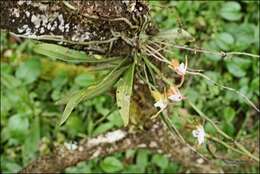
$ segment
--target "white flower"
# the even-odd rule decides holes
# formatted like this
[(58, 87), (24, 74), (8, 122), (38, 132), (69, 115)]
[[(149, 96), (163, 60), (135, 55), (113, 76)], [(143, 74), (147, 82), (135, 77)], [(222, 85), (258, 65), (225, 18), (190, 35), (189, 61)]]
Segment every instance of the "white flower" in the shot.
[(182, 63), (176, 68), (176, 72), (180, 75), (182, 76), (185, 75), (186, 71), (186, 67), (187, 68), (184, 63)]
[(197, 129), (192, 131), (192, 135), (196, 138), (197, 138), (198, 142), (199, 145), (203, 144), (205, 141), (205, 136), (206, 134), (203, 127), (200, 125), (196, 127), (198, 128)]
[(165, 109), (167, 106), (167, 100), (159, 99), (161, 100), (157, 101), (154, 105), (155, 107), (159, 107), (161, 109)]
[(176, 88), (173, 86), (172, 86), (169, 91), (168, 98), (169, 99), (174, 102), (178, 102), (184, 99), (184, 98), (178, 88)]
[(178, 102), (182, 100), (184, 98), (179, 94), (174, 94), (168, 97), (168, 98), (174, 102)]

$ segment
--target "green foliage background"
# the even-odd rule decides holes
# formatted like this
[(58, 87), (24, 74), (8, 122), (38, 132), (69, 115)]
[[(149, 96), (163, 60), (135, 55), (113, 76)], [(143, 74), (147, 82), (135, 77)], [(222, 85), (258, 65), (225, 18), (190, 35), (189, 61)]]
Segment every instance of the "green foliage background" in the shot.
[[(57, 126), (64, 108), (53, 104), (68, 92), (83, 88), (92, 84), (103, 73), (93, 73), (83, 69), (77, 69), (72, 66), (68, 67), (61, 63), (57, 65), (53, 61), (48, 61), (31, 51), (32, 42), (27, 40), (19, 44), (9, 39), (6, 33), (1, 32), (1, 172), (17, 172), (30, 161), (41, 155), (46, 154), (52, 150), (51, 144), (59, 144), (75, 142), (81, 138), (94, 136), (109, 130), (122, 127), (123, 123), (116, 108), (114, 98), (108, 93), (81, 103), (62, 127)], [(190, 45), (218, 51), (238, 51), (259, 54), (259, 2), (248, 1), (236, 2), (213, 1), (209, 2), (201, 1), (168, 1), (151, 1), (153, 18), (160, 28), (176, 28), (180, 23), (176, 19), (176, 13), (180, 18), (182, 26), (196, 38), (195, 42)], [(232, 137), (257, 140), (259, 136), (259, 118), (252, 108), (236, 95), (230, 92), (221, 90), (198, 78), (194, 77), (189, 79), (183, 93), (205, 113), (218, 123), (221, 128)], [(188, 54), (191, 68), (204, 69), (206, 74), (220, 83), (232, 87), (245, 94), (255, 103), (259, 105), (259, 59), (241, 56), (226, 60), (218, 56), (210, 54), (195, 54), (176, 50), (169, 56), (184, 58), (184, 53)], [(153, 154), (147, 150), (129, 150), (123, 153), (118, 153), (111, 156), (81, 163), (74, 167), (69, 168), (64, 172), (150, 172), (179, 172), (183, 171), (181, 164), (171, 162), (163, 155)], [(242, 168), (238, 167), (232, 171), (255, 172), (259, 168)], [(184, 101), (184, 104), (178, 105), (176, 110), (180, 108), (191, 109)], [(206, 131), (214, 133), (210, 125), (206, 125)], [(166, 9), (158, 6), (175, 6), (177, 11), (173, 8)], [(173, 122), (178, 125), (179, 119), (175, 116)]]

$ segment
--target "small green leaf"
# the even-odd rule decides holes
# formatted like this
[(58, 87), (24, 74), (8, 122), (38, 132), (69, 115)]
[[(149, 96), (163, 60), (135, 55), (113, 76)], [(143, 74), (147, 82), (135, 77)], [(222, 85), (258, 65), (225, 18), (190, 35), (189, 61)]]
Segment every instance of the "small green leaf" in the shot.
[(100, 167), (106, 172), (117, 172), (123, 169), (124, 167), (123, 165), (117, 158), (113, 157), (107, 157), (100, 163)]
[(117, 80), (126, 69), (128, 67), (123, 67), (119, 69), (117, 67), (109, 73), (101, 82), (95, 85), (93, 85), (85, 89), (81, 90), (77, 92), (72, 96), (61, 101), (63, 102), (68, 100), (68, 102), (66, 106), (61, 119), (60, 124), (61, 125), (66, 121), (76, 105), (78, 105), (81, 101), (90, 99), (97, 96), (110, 89)]
[(208, 122), (207, 121), (204, 127), (206, 132), (212, 134), (213, 136), (216, 132), (216, 130), (213, 125)]
[(134, 74), (135, 64), (133, 63), (129, 68), (122, 79), (120, 79), (117, 89), (116, 95), (117, 103), (117, 104), (120, 109), (119, 111), (121, 115), (122, 119), (124, 123), (124, 126), (127, 126), (129, 121), (130, 110), (130, 106), (131, 100), (132, 90)]
[(107, 119), (112, 123), (114, 123), (112, 124), (118, 127), (122, 127), (123, 126), (123, 122), (122, 117), (121, 117), (119, 112), (117, 111), (113, 112), (113, 113), (109, 115)]
[(83, 133), (84, 131), (84, 125), (82, 119), (76, 115), (73, 115), (72, 113), (72, 115), (68, 120), (66, 124), (66, 129), (69, 134), (73, 136), (75, 136), (79, 133)]
[(218, 47), (222, 50), (227, 51), (231, 49), (231, 47), (234, 43), (234, 39), (232, 35), (228, 33), (225, 32), (223, 33), (218, 34), (215, 41)]
[(223, 116), (226, 122), (230, 122), (228, 123), (232, 122), (233, 118), (234, 119), (236, 113), (234, 109), (229, 107), (230, 108), (225, 108), (223, 112)]
[(83, 74), (78, 75), (75, 79), (75, 83), (80, 86), (82, 87), (86, 87), (92, 84), (93, 83), (95, 78), (93, 74), (87, 73), (89, 74), (85, 73)]
[(29, 121), (27, 117), (26, 116), (26, 115), (17, 114), (13, 116), (8, 120), (8, 130), (10, 131), (10, 135), (14, 138), (21, 140), (23, 139), (28, 132), (29, 125)]
[(41, 72), (41, 63), (38, 59), (34, 58), (28, 60), (19, 66), (15, 74), (17, 78), (21, 79), (27, 84), (34, 82), (39, 76)]
[(28, 164), (28, 162), (29, 162), (36, 157), (36, 154), (38, 147), (40, 139), (40, 121), (38, 116), (37, 115), (34, 119), (29, 132), (30, 136), (27, 136), (25, 140), (25, 142), (22, 147), (23, 164)]
[(148, 164), (148, 156), (149, 154), (147, 150), (141, 149), (140, 151), (139, 149), (137, 154), (136, 161), (137, 165), (140, 169), (140, 172), (144, 172), (146, 167)]
[(240, 66), (236, 64), (231, 62), (229, 62), (226, 64), (227, 66), (228, 71), (236, 77), (242, 77), (246, 75), (246, 70), (245, 72), (242, 68), (238, 67)]
[(95, 136), (103, 133), (106, 132), (114, 127), (113, 123), (109, 122), (107, 123), (103, 123), (101, 124), (94, 130), (93, 135)]
[(59, 89), (60, 88), (67, 83), (68, 79), (68, 73), (65, 71), (61, 71), (59, 72), (58, 72), (54, 79), (53, 78), (51, 85), (52, 83), (52, 86), (54, 89), (57, 88)]
[(109, 62), (114, 60), (118, 60), (117, 58), (103, 59), (98, 59), (93, 56), (87, 55), (87, 54), (83, 52), (70, 49), (59, 45), (53, 44), (43, 43), (39, 43), (41, 44), (36, 44), (33, 49), (34, 51), (35, 52), (51, 58), (60, 60), (65, 61), (78, 63), (81, 62), (97, 63), (100, 62)]
[(160, 31), (158, 34), (158, 35), (155, 36), (155, 38), (166, 40), (171, 42), (175, 42), (179, 40), (189, 41), (193, 41), (194, 39), (190, 33), (180, 28), (177, 28), (168, 30)]
[(164, 169), (168, 167), (169, 160), (164, 156), (163, 155), (155, 154), (152, 159), (152, 162), (161, 168)]
[(228, 71), (236, 77), (242, 77), (246, 75), (246, 71), (250, 66), (251, 65), (251, 61), (247, 59), (243, 59), (238, 57), (235, 57), (231, 60), (226, 61), (226, 64)]
[(242, 15), (240, 12), (241, 7), (239, 3), (237, 2), (227, 2), (225, 3), (224, 3), (220, 11), (220, 16), (225, 19), (231, 21), (236, 21), (241, 19)]
[[(218, 47), (216, 42), (212, 40), (213, 41), (207, 42), (206, 41), (203, 45), (204, 48), (210, 50), (214, 50), (219, 51), (219, 47)], [(221, 56), (216, 54), (205, 53), (206, 58), (210, 60), (211, 61), (219, 61), (221, 60)]]
[(231, 136), (233, 136), (235, 132), (235, 128), (233, 124), (230, 122), (225, 122), (222, 124), (221, 125), (224, 132)]
[(13, 76), (8, 74), (1, 74), (1, 83), (6, 87), (10, 89), (13, 88), (15, 88), (21, 85), (21, 81)]

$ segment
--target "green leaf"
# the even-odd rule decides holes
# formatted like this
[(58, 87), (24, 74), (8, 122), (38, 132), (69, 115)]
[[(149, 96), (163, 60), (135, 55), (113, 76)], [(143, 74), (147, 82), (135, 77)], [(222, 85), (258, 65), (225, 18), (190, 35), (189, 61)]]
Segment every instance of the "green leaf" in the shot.
[(124, 166), (123, 165), (117, 158), (113, 157), (107, 157), (100, 163), (100, 167), (106, 172), (117, 172), (123, 169)]
[(56, 89), (54, 88), (58, 89), (57, 88), (59, 89), (60, 88), (68, 82), (68, 73), (65, 71), (61, 71), (59, 72), (58, 72), (54, 79), (53, 79), (51, 83), (53, 88)]
[(10, 135), (14, 138), (19, 140), (23, 140), (23, 139), (28, 132), (29, 125), (29, 121), (27, 117), (26, 116), (26, 115), (17, 114), (13, 116), (8, 120), (8, 129), (10, 133)]
[(13, 88), (15, 88), (21, 85), (22, 84), (20, 80), (11, 75), (7, 74), (1, 74), (1, 83), (6, 87), (10, 89)]
[(163, 169), (167, 168), (169, 162), (167, 158), (165, 156), (157, 154), (155, 154), (152, 159), (152, 162), (158, 166)]
[(223, 116), (226, 122), (227, 122), (231, 123), (234, 118), (236, 113), (234, 109), (229, 107), (227, 108), (225, 108), (223, 112)]
[(233, 124), (230, 122), (225, 122), (222, 124), (221, 125), (224, 132), (231, 136), (233, 136), (235, 132), (235, 128)]
[[(204, 42), (203, 47), (206, 49), (210, 50), (214, 50), (219, 51), (219, 47), (218, 47), (216, 42), (214, 41), (216, 40), (213, 40), (209, 42)], [(211, 61), (216, 61), (216, 62), (221, 60), (221, 56), (216, 54), (205, 53), (205, 57)]]
[(113, 123), (109, 122), (107, 123), (103, 123), (101, 124), (94, 130), (93, 135), (95, 136), (103, 133), (106, 132), (114, 127)]
[(130, 109), (131, 98), (132, 92), (133, 83), (134, 75), (135, 64), (133, 63), (129, 68), (122, 79), (120, 79), (117, 89), (116, 95), (117, 103), (118, 107), (120, 108), (119, 111), (121, 115), (122, 119), (124, 123), (124, 126), (127, 126), (129, 121)]
[(235, 28), (235, 30), (233, 29), (236, 39), (236, 41), (235, 46), (236, 50), (243, 51), (250, 47), (251, 44), (254, 43), (255, 39), (255, 32), (254, 25), (245, 23), (245, 24), (237, 26), (239, 27)]
[(122, 127), (123, 126), (123, 122), (122, 117), (121, 117), (119, 112), (117, 111), (113, 112), (113, 113), (109, 115), (107, 119), (112, 123), (114, 123), (112, 124), (118, 127)]
[(234, 39), (232, 35), (228, 33), (225, 32), (223, 33), (218, 34), (215, 41), (218, 47), (222, 50), (227, 51), (231, 49), (231, 47), (234, 43)]
[(225, 3), (224, 3), (220, 11), (220, 16), (225, 19), (231, 21), (236, 21), (241, 19), (242, 15), (240, 12), (241, 7), (239, 3), (237, 2), (227, 2)]
[(236, 64), (231, 62), (229, 62), (226, 64), (227, 66), (228, 71), (236, 77), (242, 77), (246, 75), (246, 70), (245, 72), (242, 68), (238, 67), (240, 66)]
[(95, 78), (93, 74), (87, 73), (82, 74), (78, 75), (75, 79), (75, 83), (80, 86), (82, 87), (86, 87), (90, 85), (94, 82)]
[(38, 59), (34, 58), (28, 60), (19, 66), (15, 74), (17, 78), (21, 79), (27, 84), (34, 82), (39, 76), (41, 72), (41, 63)]
[(38, 116), (37, 115), (34, 119), (29, 132), (29, 136), (26, 137), (25, 142), (22, 147), (23, 163), (24, 165), (27, 164), (36, 157), (36, 153), (38, 149), (38, 147), (40, 140), (40, 121)]
[(101, 62), (109, 62), (114, 60), (118, 60), (118, 58), (102, 59), (98, 59), (93, 56), (87, 54), (83, 52), (74, 50), (72, 49), (66, 48), (62, 46), (54, 44), (42, 43), (40, 44), (36, 44), (33, 49), (34, 51), (35, 52), (51, 58), (60, 60), (64, 61), (73, 62), (77, 63), (82, 62), (96, 63)]
[(206, 132), (211, 134), (214, 135), (215, 135), (216, 131), (216, 130), (213, 125), (208, 122), (207, 121), (204, 127)]
[(22, 168), (22, 166), (21, 166), (13, 160), (6, 159), (4, 155), (3, 157), (1, 154), (1, 169), (2, 173), (18, 173)]
[[(68, 102), (66, 106), (61, 119), (60, 124), (61, 125), (67, 120), (72, 111), (75, 107), (77, 105), (81, 102), (81, 101), (90, 99), (99, 95), (110, 89), (113, 85), (126, 69), (128, 67), (123, 67), (118, 70), (117, 71), (118, 67), (117, 67), (109, 73), (101, 82), (95, 85), (93, 85), (85, 89), (81, 90), (77, 92), (72, 96), (61, 101), (63, 102), (67, 100), (68, 100)], [(57, 102), (60, 103), (62, 102)]]
[(227, 60), (226, 63), (226, 64), (228, 71), (236, 77), (242, 77), (246, 75), (246, 70), (250, 67), (251, 63), (251, 61), (250, 60), (237, 57), (235, 57), (231, 60)]
[(137, 156), (136, 158), (136, 162), (139, 168), (140, 168), (140, 172), (144, 172), (146, 167), (148, 164), (148, 155), (149, 155), (147, 150), (141, 149), (142, 150), (138, 150)]
[(156, 38), (166, 40), (171, 42), (175, 42), (179, 40), (190, 41), (194, 40), (194, 39), (189, 32), (186, 31), (180, 28), (176, 28), (174, 29), (173, 29), (161, 31), (154, 37)]
[(83, 133), (84, 131), (84, 125), (82, 120), (79, 116), (75, 115), (72, 114), (72, 115), (68, 120), (66, 124), (66, 128), (67, 132), (73, 136), (75, 136), (79, 133)]

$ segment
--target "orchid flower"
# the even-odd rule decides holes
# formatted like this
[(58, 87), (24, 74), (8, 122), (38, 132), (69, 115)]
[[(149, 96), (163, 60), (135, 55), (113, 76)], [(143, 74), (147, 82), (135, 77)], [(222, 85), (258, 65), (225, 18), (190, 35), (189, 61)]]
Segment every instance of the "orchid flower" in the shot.
[(158, 91), (152, 91), (152, 93), (151, 91), (152, 95), (156, 101), (157, 102), (153, 104), (155, 105), (153, 106), (158, 107), (163, 110), (164, 109), (167, 107), (168, 103), (168, 101), (166, 97)]
[(172, 60), (171, 65), (176, 73), (181, 76), (184, 76), (186, 73), (188, 63), (187, 58), (186, 56), (185, 58), (185, 64), (183, 63), (180, 64), (178, 60)]
[(178, 102), (186, 98), (183, 96), (182, 95), (179, 90), (179, 89), (173, 86), (172, 86), (169, 91), (168, 94), (168, 99), (169, 99), (174, 102)]
[(200, 125), (196, 127), (198, 128), (197, 129), (192, 131), (192, 135), (196, 138), (197, 138), (198, 142), (199, 145), (203, 144), (205, 142), (205, 138), (206, 134), (203, 127)]

